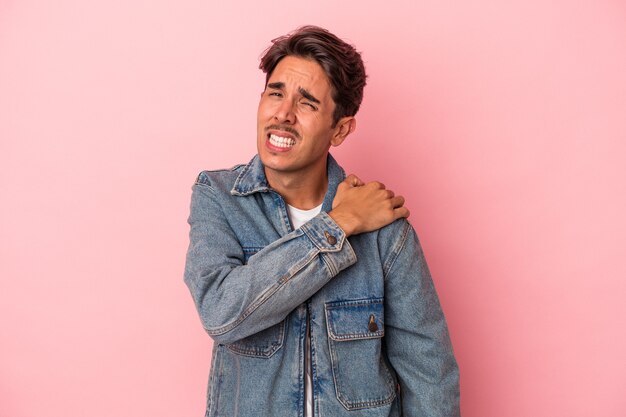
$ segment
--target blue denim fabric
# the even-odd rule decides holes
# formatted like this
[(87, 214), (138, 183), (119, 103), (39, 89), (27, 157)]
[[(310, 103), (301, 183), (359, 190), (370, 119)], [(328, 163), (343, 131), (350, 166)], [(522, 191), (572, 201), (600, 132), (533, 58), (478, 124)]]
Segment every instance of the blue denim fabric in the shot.
[(185, 278), (206, 331), (214, 340), (206, 413), (210, 417), (302, 416), (304, 411), (304, 359), (306, 324), (310, 320), (311, 334), (314, 407), (316, 416), (395, 416), (448, 417), (460, 415), (458, 369), (451, 346), (445, 321), (417, 236), (409, 223), (402, 219), (374, 232), (347, 237), (328, 214), (338, 185), (346, 175), (330, 155), (328, 161), (329, 185), (321, 213), (297, 230), (292, 230), (284, 200), (267, 183), (261, 161), (257, 156), (247, 165), (240, 165), (228, 170), (202, 172), (193, 187), (190, 218), (190, 240), (185, 271)]

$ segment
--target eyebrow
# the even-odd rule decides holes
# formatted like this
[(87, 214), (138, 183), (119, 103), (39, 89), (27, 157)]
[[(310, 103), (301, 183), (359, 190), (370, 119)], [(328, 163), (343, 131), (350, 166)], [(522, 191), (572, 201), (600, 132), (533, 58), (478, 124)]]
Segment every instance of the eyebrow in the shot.
[[(321, 103), (319, 99), (318, 99), (314, 96), (307, 90), (299, 86), (298, 91), (304, 98), (305, 98), (317, 104)], [(285, 83), (283, 82), (272, 82), (274, 83), (269, 83), (268, 82), (267, 87), (273, 89), (284, 89), (285, 87)]]
[(274, 89), (284, 89), (285, 85), (285, 83), (281, 82), (275, 82), (267, 84), (267, 87)]
[(316, 98), (309, 92), (305, 89), (301, 87), (298, 90), (301, 95), (307, 99), (315, 103), (320, 104), (320, 101)]

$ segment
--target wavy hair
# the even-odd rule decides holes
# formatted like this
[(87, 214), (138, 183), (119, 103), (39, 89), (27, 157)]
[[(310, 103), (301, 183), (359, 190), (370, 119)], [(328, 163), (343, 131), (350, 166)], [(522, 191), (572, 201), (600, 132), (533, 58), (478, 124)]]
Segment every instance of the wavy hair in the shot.
[(363, 90), (366, 84), (366, 77), (365, 68), (360, 53), (351, 45), (345, 42), (327, 30), (316, 26), (309, 25), (301, 27), (290, 33), (272, 40), (272, 45), (264, 51), (259, 67), (266, 75), (266, 85), (277, 64), (286, 56), (295, 56), (315, 60), (324, 70), (332, 86), (332, 97), (335, 104), (333, 115), (333, 128), (342, 117), (355, 115), (358, 111), (363, 98)]

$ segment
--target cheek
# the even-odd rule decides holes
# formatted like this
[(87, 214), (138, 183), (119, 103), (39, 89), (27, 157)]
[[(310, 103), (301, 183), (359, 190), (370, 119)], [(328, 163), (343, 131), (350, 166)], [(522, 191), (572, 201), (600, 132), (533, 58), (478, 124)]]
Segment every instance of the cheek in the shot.
[(260, 100), (258, 108), (258, 112), (265, 115), (274, 115), (277, 110), (281, 107), (281, 101), (271, 97), (264, 97)]
[(259, 104), (257, 112), (258, 118), (259, 120), (264, 119), (268, 116), (266, 115), (271, 112), (270, 105), (262, 99)]

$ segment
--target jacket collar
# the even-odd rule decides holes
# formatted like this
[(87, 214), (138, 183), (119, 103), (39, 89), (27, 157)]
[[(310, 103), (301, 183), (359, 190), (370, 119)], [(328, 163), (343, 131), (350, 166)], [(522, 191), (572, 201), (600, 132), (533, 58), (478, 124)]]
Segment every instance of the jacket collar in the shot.
[[(237, 196), (244, 196), (259, 192), (267, 192), (271, 190), (266, 178), (263, 165), (258, 155), (255, 155), (253, 159), (245, 166), (237, 178), (231, 191), (231, 194)], [(329, 183), (327, 192), (323, 203), (322, 210), (326, 211), (330, 211), (335, 194), (338, 186), (345, 178), (345, 173), (329, 152), (327, 162), (327, 171)]]

